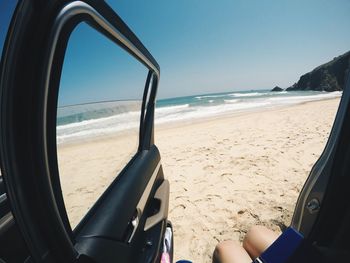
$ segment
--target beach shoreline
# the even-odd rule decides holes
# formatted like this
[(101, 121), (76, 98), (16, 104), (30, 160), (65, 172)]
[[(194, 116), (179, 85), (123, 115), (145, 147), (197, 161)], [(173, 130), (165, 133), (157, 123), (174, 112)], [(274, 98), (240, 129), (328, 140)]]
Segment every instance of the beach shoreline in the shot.
[(156, 131), (168, 130), (171, 129), (189, 126), (213, 121), (222, 120), (238, 117), (244, 116), (248, 116), (256, 113), (263, 112), (267, 113), (277, 111), (283, 109), (301, 105), (306, 105), (326, 101), (340, 101), (340, 98), (325, 98), (320, 100), (299, 102), (294, 104), (275, 105), (270, 107), (256, 108), (249, 109), (235, 112), (226, 112), (216, 115), (185, 120), (178, 120), (173, 122), (159, 123), (155, 123), (155, 127)]
[[(218, 242), (229, 239), (240, 241), (251, 225), (261, 224), (277, 231), (289, 224), (296, 200), (312, 166), (322, 152), (328, 137), (340, 99), (336, 98), (286, 105), (271, 109), (267, 108), (233, 114), (200, 119), (189, 122), (168, 123), (155, 126), (155, 143), (160, 150), (165, 177), (170, 181), (170, 193), (169, 218), (174, 225), (175, 260), (186, 258), (196, 262), (210, 262), (213, 249)], [(127, 136), (120, 138), (111, 136), (105, 139), (71, 145), (62, 145), (58, 146), (60, 154), (59, 163), (63, 193), (68, 213), (73, 226), (77, 224), (81, 218), (111, 182), (115, 179), (115, 175), (130, 155), (121, 156), (120, 151), (128, 144), (137, 142), (135, 138), (129, 140)], [(64, 176), (70, 172), (75, 176)], [(114, 163), (120, 163), (119, 167), (115, 167)]]
[[(342, 92), (325, 92), (305, 91), (301, 92), (295, 91), (272, 92), (264, 90), (250, 90), (252, 91), (231, 92), (174, 98), (157, 100), (155, 111), (155, 123), (158, 127), (175, 126), (182, 123), (195, 123), (199, 121), (219, 118), (222, 116), (233, 116), (249, 112), (260, 111), (267, 109), (276, 109), (284, 106), (288, 106), (310, 101), (324, 100), (330, 98), (339, 98)], [(129, 101), (111, 101), (109, 102), (97, 102), (73, 105), (58, 108), (57, 116), (57, 141), (59, 145), (108, 138), (117, 135), (128, 134), (138, 129), (140, 122), (140, 104), (139, 107)]]

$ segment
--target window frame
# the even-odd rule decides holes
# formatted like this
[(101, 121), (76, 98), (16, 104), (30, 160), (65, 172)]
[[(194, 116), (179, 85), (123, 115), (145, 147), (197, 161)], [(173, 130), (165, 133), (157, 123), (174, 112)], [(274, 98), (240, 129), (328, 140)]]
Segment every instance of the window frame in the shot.
[[(152, 86), (144, 90), (143, 97), (147, 97), (147, 92), (151, 92), (149, 105), (143, 105), (141, 110), (146, 110), (146, 114), (141, 112), (141, 116), (139, 128), (139, 143), (136, 154), (120, 172), (120, 176), (124, 169), (128, 167), (142, 150), (147, 149), (153, 144), (153, 127), (147, 127), (147, 122), (153, 124), (148, 126), (153, 126), (154, 116), (150, 116), (154, 108), (154, 102), (160, 73), (159, 66), (152, 56), (147, 51), (146, 54), (139, 51), (145, 49), (141, 42), (132, 42), (134, 34), (130, 32), (131, 36), (126, 35), (121, 31), (125, 25), (121, 20), (116, 22), (122, 26), (118, 29), (112, 25), (90, 5), (80, 1), (75, 1), (65, 6), (60, 12), (56, 18), (50, 38), (47, 51), (48, 53), (44, 75), (46, 77), (45, 82), (44, 113), (43, 120), (47, 120), (47, 124), (44, 128), (44, 146), (47, 150), (47, 168), (55, 179), (57, 187), (54, 189), (56, 193), (61, 193), (61, 186), (59, 182), (59, 173), (57, 157), (56, 130), (56, 122), (54, 128), (52, 121), (57, 119), (57, 111), (59, 84), (62, 71), (64, 57), (71, 34), (78, 25), (84, 22), (123, 49), (144, 65), (149, 71), (145, 84), (145, 88), (152, 82)], [(66, 230), (72, 233), (62, 194), (58, 194), (62, 197), (57, 198), (60, 212), (65, 224)], [(74, 233), (70, 236), (73, 240)], [(149, 138), (147, 141), (147, 134)]]
[[(5, 47), (6, 51), (3, 68), (1, 74), (1, 116), (1, 153), (4, 157), (2, 163), (12, 208), (19, 226), (32, 254), (34, 260), (40, 261), (43, 255), (50, 256), (50, 263), (54, 258), (61, 262), (73, 262), (77, 255), (74, 245), (74, 235), (70, 227), (62, 196), (58, 174), (56, 143), (56, 110), (60, 77), (65, 50), (71, 31), (81, 22), (86, 22), (129, 53), (147, 67), (156, 81), (152, 86), (152, 94), (156, 93), (159, 76), (159, 67), (156, 61), (130, 29), (115, 13), (108, 5), (103, 2), (91, 0), (81, 1), (61, 1), (51, 0), (40, 5), (35, 4), (30, 1), (21, 2), (14, 16), (14, 22)], [(140, 127), (146, 135), (153, 138), (153, 134), (147, 131), (153, 131), (153, 113), (148, 110), (154, 108), (154, 97), (147, 107), (145, 119), (150, 119), (147, 125)], [(137, 154), (151, 146), (145, 143), (145, 138)], [(20, 140), (14, 141), (17, 135), (24, 131), (28, 132)], [(21, 98), (12, 96), (22, 90)], [(27, 65), (34, 65), (29, 70), (25, 70)], [(14, 135), (7, 130), (17, 131)], [(23, 111), (27, 105), (29, 110)], [(149, 143), (154, 140), (148, 139)], [(29, 118), (33, 123), (28, 122)], [(30, 156), (26, 155), (30, 151)]]

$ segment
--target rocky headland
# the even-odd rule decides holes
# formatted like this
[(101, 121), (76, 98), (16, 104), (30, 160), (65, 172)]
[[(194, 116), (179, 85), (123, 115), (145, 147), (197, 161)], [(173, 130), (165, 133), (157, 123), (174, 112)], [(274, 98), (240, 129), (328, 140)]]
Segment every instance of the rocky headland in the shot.
[(340, 56), (336, 57), (331, 61), (328, 62), (301, 76), (298, 82), (294, 84), (286, 89), (288, 91), (305, 91), (309, 90), (318, 91), (325, 91), (329, 92), (334, 91), (342, 91), (344, 88), (346, 79), (348, 74), (350, 70), (350, 50), (348, 52)]

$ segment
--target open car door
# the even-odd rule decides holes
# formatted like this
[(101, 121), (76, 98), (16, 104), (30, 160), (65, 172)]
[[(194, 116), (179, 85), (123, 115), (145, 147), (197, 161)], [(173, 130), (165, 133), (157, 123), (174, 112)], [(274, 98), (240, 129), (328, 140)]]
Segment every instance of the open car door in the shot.
[[(1, 113), (0, 134), (1, 165), (6, 194), (9, 200), (12, 213), (30, 254), (29, 262), (104, 262), (159, 262), (165, 233), (168, 223), (169, 182), (163, 176), (160, 153), (154, 143), (154, 117), (155, 99), (160, 73), (157, 62), (128, 27), (104, 1), (85, 0), (81, 1), (33, 1), (29, 0), (20, 2), (15, 11), (5, 43), (2, 62), (0, 108)], [(96, 33), (109, 43), (121, 48), (147, 70), (139, 93), (134, 96), (139, 96), (138, 116), (137, 131), (137, 147), (122, 166), (114, 170), (113, 180), (106, 185), (102, 192), (91, 205), (85, 215), (73, 224), (63, 187), (65, 178), (73, 178), (80, 168), (75, 169), (65, 169), (61, 167), (60, 146), (58, 142), (61, 131), (59, 125), (61, 114), (60, 100), (63, 78), (66, 71), (63, 67), (68, 60), (67, 49), (76, 29), (82, 24)], [(111, 98), (114, 109), (119, 107), (125, 98)], [(70, 127), (79, 125), (80, 121), (73, 123), (62, 123)], [(82, 119), (84, 123), (97, 121), (92, 118)], [(118, 151), (122, 155), (125, 149), (119, 145)], [(88, 70), (94, 72), (93, 64)], [(63, 177), (66, 170), (71, 173)], [(113, 143), (113, 136), (107, 141)], [(75, 92), (85, 93), (83, 89)], [(89, 39), (94, 44), (95, 38)], [(80, 197), (76, 195), (73, 201)], [(114, 117), (109, 115), (105, 119)], [(101, 176), (98, 172), (95, 177)], [(96, 153), (91, 151), (92, 156)]]
[(320, 157), (313, 167), (307, 180), (299, 196), (294, 213), (291, 225), (305, 236), (305, 241), (290, 262), (348, 262), (350, 257), (350, 243), (349, 239), (350, 229), (349, 223), (350, 213), (350, 205), (348, 196), (350, 185), (350, 167), (349, 163), (350, 157), (350, 79), (349, 74), (346, 74), (346, 83), (335, 120), (328, 141), (324, 150)]

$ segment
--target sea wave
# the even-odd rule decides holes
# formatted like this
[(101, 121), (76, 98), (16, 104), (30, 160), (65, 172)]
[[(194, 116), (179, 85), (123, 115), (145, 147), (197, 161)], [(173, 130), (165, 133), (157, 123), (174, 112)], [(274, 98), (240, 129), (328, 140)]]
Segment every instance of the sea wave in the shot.
[(99, 125), (109, 121), (113, 122), (121, 122), (136, 118), (140, 116), (140, 112), (136, 112), (130, 112), (118, 114), (109, 117), (97, 118), (98, 119), (85, 120), (80, 122), (76, 122), (57, 126), (57, 130), (59, 131), (67, 129), (78, 128), (80, 129), (86, 127), (86, 126)]
[(133, 129), (137, 129), (139, 125), (140, 121), (140, 111), (134, 112), (122, 113), (114, 115), (109, 117), (105, 117), (97, 119), (88, 120), (67, 124), (62, 125), (58, 125), (56, 129), (58, 143), (67, 142), (72, 141), (78, 138), (83, 139), (104, 135), (110, 134), (127, 130)]
[(58, 134), (57, 138), (57, 142), (58, 144), (80, 140), (88, 139), (96, 137), (106, 136), (114, 134), (118, 132), (124, 132), (132, 130), (134, 130), (134, 133), (138, 131), (139, 130), (134, 128), (138, 128), (139, 124), (138, 122), (130, 122), (128, 123), (124, 123), (123, 125), (119, 125), (112, 127), (90, 128), (91, 129), (80, 130), (73, 132)]
[(263, 96), (269, 94), (267, 93), (256, 92), (252, 92), (250, 93), (232, 93), (228, 94), (229, 96), (236, 97), (246, 97), (259, 96)]
[(228, 95), (226, 94), (221, 94), (219, 95), (210, 95), (196, 96), (195, 98), (199, 100), (203, 99), (204, 98), (216, 98), (225, 97)]
[(178, 111), (189, 107), (191, 105), (187, 104), (183, 104), (181, 105), (176, 105), (172, 106), (160, 107), (155, 109), (156, 112), (167, 112)]
[(191, 110), (187, 111), (178, 112), (161, 116), (156, 116), (155, 122), (159, 124), (163, 123), (167, 123), (177, 121), (184, 121), (206, 117), (211, 117), (225, 113), (238, 112), (249, 109), (257, 108), (269, 105), (270, 103), (266, 101), (262, 101), (260, 102), (245, 102), (234, 104), (233, 103), (229, 104), (224, 104), (213, 106), (206, 106), (192, 107)]
[(336, 98), (341, 96), (343, 92), (339, 91), (334, 91), (336, 92), (325, 93), (313, 95), (297, 95), (293, 96), (278, 97), (268, 98), (267, 100), (274, 102), (282, 102), (286, 104), (292, 104), (300, 102), (304, 102), (311, 101), (327, 99), (332, 98)]
[[(59, 143), (70, 142), (79, 139), (85, 139), (99, 136), (103, 136), (133, 129), (137, 131), (139, 126), (140, 120), (140, 111), (131, 112), (116, 114), (112, 116), (95, 119), (81, 121), (68, 124), (58, 125), (56, 129), (57, 131), (57, 142)], [(189, 108), (189, 104), (182, 104), (184, 105), (179, 105), (156, 108), (155, 112), (156, 116), (165, 116), (182, 112)]]
[[(229, 114), (261, 108), (269, 108), (306, 102), (340, 97), (343, 92), (320, 93), (322, 92), (287, 92), (283, 93), (279, 92), (280, 96), (275, 96), (275, 93), (263, 92), (254, 92), (250, 93), (235, 93), (225, 94), (226, 98), (217, 100), (213, 99), (200, 102), (193, 97), (189, 103), (170, 105), (155, 108), (155, 123), (159, 124), (180, 121), (190, 121), (197, 119), (217, 116), (218, 115)], [(129, 108), (132, 111), (115, 113), (111, 116), (106, 117), (102, 116), (99, 118), (80, 121), (66, 124), (57, 125), (57, 142), (62, 143), (76, 140), (108, 135), (126, 131), (138, 132), (140, 120), (140, 111), (134, 111), (133, 108)], [(91, 107), (89, 106), (89, 115), (91, 112)], [(237, 97), (233, 99), (228, 99), (231, 97)], [(96, 106), (96, 110), (100, 111)], [(237, 96), (230, 96), (233, 94)]]
[(224, 100), (225, 103), (236, 103), (242, 100), (236, 99), (231, 99), (229, 100)]

